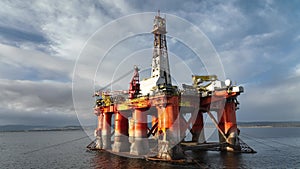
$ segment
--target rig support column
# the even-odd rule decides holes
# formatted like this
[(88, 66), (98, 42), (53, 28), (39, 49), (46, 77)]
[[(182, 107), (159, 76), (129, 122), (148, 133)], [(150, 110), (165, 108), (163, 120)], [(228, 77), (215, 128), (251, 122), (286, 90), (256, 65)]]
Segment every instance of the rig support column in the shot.
[(191, 134), (192, 132), (192, 142), (196, 142), (201, 143), (205, 142), (205, 138), (203, 128), (204, 124), (203, 121), (203, 112), (199, 111), (198, 111), (196, 119), (193, 126), (192, 127)]
[(161, 105), (157, 107), (158, 115), (158, 132), (159, 136), (158, 143), (158, 158), (167, 159), (171, 159), (171, 158), (168, 151), (169, 149), (169, 143), (167, 140), (167, 133), (166, 133), (169, 128), (169, 115), (166, 111), (164, 106)]
[(102, 122), (102, 132), (101, 130), (102, 142), (103, 146), (102, 149), (111, 149), (111, 122), (112, 112), (105, 112), (103, 113)]
[[(225, 134), (225, 128), (224, 115), (223, 117), (224, 113), (224, 109), (222, 109), (217, 112), (219, 122), (218, 125), (221, 131)], [(226, 142), (226, 137), (225, 139), (223, 135), (219, 130), (218, 132), (219, 138), (219, 142), (222, 143)]]
[(165, 107), (161, 106), (157, 107), (158, 111), (159, 125), (159, 131), (163, 132), (158, 141), (158, 157), (164, 159), (171, 160), (179, 159), (183, 159), (184, 157), (183, 151), (180, 145), (180, 130), (179, 107), (178, 98), (177, 96), (173, 96), (169, 98), (167, 98), (167, 103)]
[(219, 126), (224, 133), (226, 137), (226, 140), (221, 136), (219, 134), (220, 142), (225, 142), (225, 141), (230, 144), (229, 145), (226, 149), (228, 151), (238, 151), (240, 150), (240, 146), (238, 138), (238, 132), (236, 120), (236, 103), (235, 103), (233, 98), (230, 98), (226, 100), (226, 101), (223, 112), (220, 119)]
[(97, 129), (95, 130), (96, 142), (96, 147), (97, 149), (101, 149), (103, 148), (102, 137), (102, 132), (103, 114), (100, 112), (96, 110), (94, 110), (98, 112), (96, 113), (95, 114), (97, 115), (98, 119)]
[(166, 106), (166, 112), (168, 115), (169, 121), (168, 127), (169, 125), (169, 130), (170, 130), (169, 134), (167, 138), (168, 140), (172, 141), (173, 145), (174, 143), (178, 143), (181, 141), (180, 134), (180, 127), (179, 110), (179, 100), (178, 96), (173, 96), (169, 98), (168, 99), (168, 103)]
[(146, 155), (149, 151), (149, 145), (147, 135), (147, 114), (144, 112), (148, 109), (142, 108), (136, 108), (133, 113), (133, 115), (132, 117), (134, 121), (134, 140), (130, 148), (130, 154), (137, 155)]
[(121, 112), (116, 112), (115, 115), (115, 131), (114, 142), (113, 146), (112, 151), (117, 152), (124, 152), (129, 151), (128, 128), (128, 121), (127, 117), (122, 116), (125, 115), (120, 113)]
[(134, 141), (134, 135), (135, 137), (134, 128), (134, 120), (135, 119), (131, 118), (129, 120), (129, 142), (131, 145)]

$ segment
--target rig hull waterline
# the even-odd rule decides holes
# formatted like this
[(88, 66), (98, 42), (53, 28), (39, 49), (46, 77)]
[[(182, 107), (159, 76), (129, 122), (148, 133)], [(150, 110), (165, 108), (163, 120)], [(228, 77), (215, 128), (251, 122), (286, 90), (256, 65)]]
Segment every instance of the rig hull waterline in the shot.
[[(154, 40), (154, 44), (151, 68), (151, 77), (140, 81), (138, 67), (134, 66), (133, 76), (130, 82), (128, 91), (119, 92), (100, 90), (95, 92), (96, 104), (94, 108), (94, 112), (98, 119), (98, 123), (95, 132), (96, 139), (86, 147), (92, 150), (104, 150), (115, 154), (132, 158), (145, 158), (151, 160), (155, 160), (176, 162), (187, 162), (192, 160), (186, 156), (186, 151), (213, 150), (236, 152), (256, 153), (256, 152), (239, 138), (239, 130), (237, 126), (236, 113), (239, 103), (236, 98), (244, 91), (242, 86), (232, 85), (230, 80), (220, 81), (216, 75), (208, 75), (204, 76), (192, 75), (192, 81), (191, 85), (182, 84), (182, 89), (172, 85), (167, 46), (166, 32), (166, 19), (160, 16), (159, 11), (154, 20), (153, 30)], [(205, 137), (204, 130), (204, 116), (205, 113), (209, 116), (219, 134), (219, 142), (208, 142)], [(190, 133), (191, 138), (187, 139), (187, 133)]]

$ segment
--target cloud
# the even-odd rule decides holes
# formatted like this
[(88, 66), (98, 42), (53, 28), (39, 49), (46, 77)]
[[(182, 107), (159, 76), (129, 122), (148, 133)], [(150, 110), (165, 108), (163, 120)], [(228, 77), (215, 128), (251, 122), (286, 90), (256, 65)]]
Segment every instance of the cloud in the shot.
[[(121, 41), (109, 52), (104, 60), (106, 64), (101, 64), (96, 75), (96, 67), (102, 56), (98, 55), (116, 43), (113, 39), (123, 38), (127, 23), (133, 27), (132, 31), (141, 29), (150, 32), (152, 25), (152, 17), (146, 20), (134, 20), (125, 23), (121, 23), (116, 27), (97, 37), (88, 38), (97, 31), (103, 29), (115, 19), (138, 12), (154, 12), (158, 10), (181, 17), (191, 22), (203, 32), (209, 38), (219, 54), (227, 76), (233, 80), (245, 84), (246, 91), (241, 97), (241, 112), (238, 117), (243, 120), (251, 119), (256, 120), (264, 119), (268, 120), (295, 119), (300, 117), (297, 113), (298, 105), (295, 101), (297, 96), (293, 95), (295, 88), (299, 87), (299, 45), (300, 26), (297, 18), (300, 14), (298, 2), (287, 3), (278, 1), (259, 1), (247, 2), (234, 0), (225, 2), (213, 1), (161, 1), (157, 2), (153, 1), (141, 2), (137, 0), (131, 2), (107, 0), (103, 1), (41, 1), (0, 1), (0, 75), (1, 97), (0, 110), (2, 122), (21, 123), (30, 122), (40, 120), (40, 123), (47, 123), (46, 117), (51, 123), (56, 120), (74, 122), (71, 91), (71, 82), (75, 63), (78, 55), (83, 52), (77, 66), (80, 70), (77, 81), (85, 82), (78, 86), (78, 96), (84, 95), (88, 97), (80, 105), (93, 107), (93, 99), (89, 96), (94, 89), (88, 85), (96, 81), (99, 87), (104, 85), (112, 79), (113, 69), (125, 57), (130, 57), (128, 61), (123, 62), (117, 72), (125, 72), (125, 68), (130, 68), (134, 61), (138, 61), (140, 65), (146, 67), (150, 65), (141, 57), (151, 57), (151, 49), (145, 51), (141, 49), (152, 47), (152, 36), (131, 37), (126, 40)], [(202, 41), (195, 40), (194, 29), (186, 29), (180, 24), (172, 24), (171, 18), (167, 18), (169, 34), (176, 32), (180, 38), (168, 37), (170, 56), (181, 56), (196, 74), (206, 74), (203, 64), (197, 64), (193, 50), (195, 46), (204, 45)], [(281, 112), (285, 105), (289, 105), (289, 110), (284, 119)], [(170, 66), (174, 66), (177, 72), (184, 65), (175, 63)], [(179, 43), (183, 39), (188, 39), (192, 42), (188, 44)], [(187, 79), (176, 73), (176, 79)], [(88, 46), (82, 50), (89, 38)], [(85, 109), (86, 113), (90, 113), (90, 109)], [(189, 36), (182, 38), (187, 32)], [(207, 49), (203, 47), (202, 53)]]
[(300, 64), (298, 64), (293, 68), (291, 69), (291, 73), (289, 74), (291, 74), (290, 78), (299, 77), (300, 77)]
[(58, 57), (49, 55), (38, 51), (21, 49), (16, 47), (0, 44), (0, 108), (1, 124), (27, 124), (50, 125), (78, 124), (72, 101), (71, 82), (73, 66), (74, 62)]
[[(274, 67), (270, 66), (278, 62), (276, 54), (273, 53), (274, 50), (279, 50), (275, 48), (277, 44), (274, 44), (274, 40), (276, 41), (282, 38), (285, 35), (277, 31), (266, 33), (260, 34), (248, 35), (239, 41), (234, 41), (229, 44), (220, 51), (220, 53), (225, 69), (225, 71), (228, 77), (245, 82), (248, 80), (263, 74), (269, 74), (268, 70), (270, 70)], [(255, 64), (255, 68), (253, 67)]]
[(1, 89), (0, 94), (0, 99), (1, 117), (5, 118), (7, 116), (15, 116), (15, 120), (19, 120), (17, 116), (20, 115), (19, 118), (29, 116), (38, 116), (42, 115), (44, 118), (51, 117), (55, 114), (59, 117), (67, 116), (76, 117), (73, 106), (72, 100), (71, 87), (71, 83), (66, 83), (51, 81), (42, 81), (36, 82), (24, 80), (6, 80), (0, 79), (0, 86)]
[(295, 93), (300, 86), (300, 80), (299, 76), (297, 77), (282, 78), (281, 81), (275, 81), (267, 83), (255, 83), (246, 85), (245, 93), (240, 96), (241, 108), (238, 112), (238, 119), (242, 121), (270, 121), (274, 120), (279, 121), (291, 121), (300, 119), (300, 113), (299, 115), (300, 105), (298, 104), (299, 96)]
[(59, 80), (67, 81), (71, 79), (73, 66), (74, 62), (61, 58), (54, 56), (49, 55), (38, 51), (30, 50), (26, 50), (11, 46), (0, 44), (0, 66), (1, 64), (0, 70), (2, 70), (0, 73), (0, 78), (7, 79), (24, 79), (24, 78), (42, 80), (56, 80), (61, 81)]
[[(21, 45), (23, 41), (14, 40), (14, 38), (26, 38), (28, 34), (34, 35), (38, 38), (42, 38), (47, 41), (49, 45), (44, 46), (44, 50), (53, 55), (73, 60), (77, 57), (87, 38), (100, 27), (104, 24), (110, 21), (113, 17), (111, 14), (118, 13), (116, 8), (112, 8), (112, 5), (110, 1), (97, 2), (89, 1), (82, 3), (79, 1), (68, 2), (70, 1), (51, 1), (47, 2), (41, 1), (26, 1), (28, 2), (16, 1), (13, 2), (9, 1), (2, 1), (0, 4), (1, 5), (0, 16), (1, 25), (7, 30), (18, 32), (18, 34), (7, 33), (0, 29), (2, 33), (6, 34), (6, 36), (2, 37), (2, 41), (11, 41), (10, 45), (15, 41)], [(35, 41), (36, 39), (27, 39), (27, 41)]]

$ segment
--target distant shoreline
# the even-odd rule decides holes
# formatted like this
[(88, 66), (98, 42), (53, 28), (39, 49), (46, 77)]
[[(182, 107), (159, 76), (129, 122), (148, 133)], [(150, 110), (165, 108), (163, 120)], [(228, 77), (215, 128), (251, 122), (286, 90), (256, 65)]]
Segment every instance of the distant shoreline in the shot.
[(299, 128), (300, 126), (239, 126), (238, 124), (238, 128)]
[(74, 126), (58, 127), (40, 126), (35, 126), (17, 125), (8, 125), (4, 126), (0, 126), (0, 132), (36, 132), (53, 131), (69, 131), (82, 130), (84, 129), (80, 126)]
[(300, 127), (300, 122), (238, 122), (238, 126), (242, 128), (274, 128), (278, 127), (282, 128), (293, 127)]

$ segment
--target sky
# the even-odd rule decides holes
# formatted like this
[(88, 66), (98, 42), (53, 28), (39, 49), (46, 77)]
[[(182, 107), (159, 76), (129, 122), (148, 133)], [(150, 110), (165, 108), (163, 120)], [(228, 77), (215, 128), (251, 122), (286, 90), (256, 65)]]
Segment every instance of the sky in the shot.
[[(299, 7), (300, 1), (295, 0), (285, 1), (278, 0), (254, 1), (239, 0), (219, 1), (183, 1), (179, 0), (159, 1), (142, 1), (138, 0), (128, 1), (105, 0), (101, 1), (65, 1), (61, 0), (45, 1), (17, 1), (2, 0), (0, 5), (0, 125), (15, 124), (40, 125), (69, 125), (78, 124), (78, 118), (85, 118), (79, 114), (84, 110), (90, 117), (94, 117), (92, 110), (93, 98), (88, 99), (74, 106), (74, 101), (82, 94), (92, 95), (94, 88), (106, 85), (105, 82), (127, 70), (121, 65), (132, 65), (135, 60), (146, 69), (151, 60), (153, 39), (151, 33), (153, 18), (149, 17), (158, 10), (167, 16), (168, 42), (171, 72), (173, 71), (178, 82), (186, 82), (186, 72), (201, 73), (205, 74), (204, 62), (197, 65), (183, 63), (182, 60), (187, 60), (195, 56), (192, 45), (200, 45), (208, 40), (218, 54), (220, 64), (215, 64), (224, 71), (225, 76), (245, 88), (245, 92), (239, 96), (240, 108), (237, 112), (237, 121), (300, 121), (299, 91), (300, 87), (300, 11)], [(193, 42), (193, 36), (185, 36), (184, 41), (172, 36), (179, 32), (176, 36), (189, 31), (183, 29), (182, 24), (175, 25), (171, 19), (176, 16), (195, 26), (208, 39), (188, 44), (183, 42)], [(113, 40), (124, 36), (121, 32), (130, 27), (143, 33), (128, 37), (114, 45)], [(114, 73), (105, 67), (114, 67), (120, 65)], [(137, 15), (151, 19), (130, 19)], [(105, 53), (110, 48), (104, 59), (96, 56)], [(98, 66), (96, 71), (89, 68), (91, 65)], [(180, 72), (179, 67), (189, 67)], [(129, 77), (122, 84), (128, 85)], [(115, 89), (122, 86), (114, 85)], [(74, 93), (74, 86), (77, 87)]]

